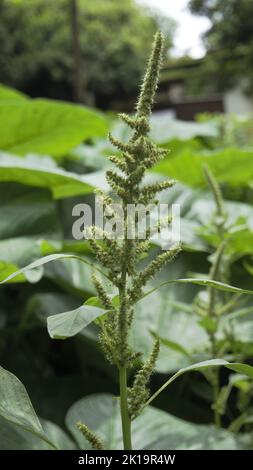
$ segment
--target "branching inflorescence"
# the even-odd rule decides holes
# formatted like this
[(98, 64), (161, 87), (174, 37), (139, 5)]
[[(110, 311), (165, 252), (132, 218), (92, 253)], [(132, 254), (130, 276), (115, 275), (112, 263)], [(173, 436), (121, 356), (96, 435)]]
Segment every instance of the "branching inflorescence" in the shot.
[[(172, 187), (175, 181), (167, 181), (144, 185), (143, 180), (146, 171), (167, 155), (167, 150), (158, 147), (149, 139), (150, 124), (149, 120), (157, 86), (163, 51), (163, 37), (161, 33), (157, 33), (142, 85), (134, 118), (125, 114), (120, 114), (120, 118), (132, 129), (132, 136), (126, 144), (109, 135), (110, 142), (120, 151), (121, 156), (110, 156), (111, 162), (117, 167), (116, 171), (111, 169), (107, 171), (106, 177), (114, 195), (114, 200), (121, 202), (124, 214), (124, 236), (120, 239), (110, 239), (105, 232), (99, 243), (96, 239), (96, 227), (91, 227), (94, 237), (89, 241), (97, 259), (106, 269), (109, 280), (117, 290), (118, 294), (116, 302), (107, 292), (101, 281), (94, 274), (92, 279), (100, 302), (109, 312), (100, 322), (101, 327), (100, 340), (102, 347), (107, 359), (118, 368), (120, 381), (120, 396), (122, 427), (124, 444), (125, 449), (131, 449), (131, 420), (139, 414), (149, 395), (147, 386), (159, 353), (159, 341), (156, 339), (149, 357), (136, 373), (131, 387), (127, 387), (127, 373), (136, 363), (136, 358), (140, 356), (139, 352), (133, 351), (129, 343), (129, 332), (132, 324), (134, 313), (134, 305), (142, 297), (142, 290), (149, 280), (154, 277), (165, 264), (173, 259), (180, 250), (180, 246), (175, 246), (161, 254), (140, 272), (138, 268), (138, 264), (148, 250), (151, 230), (147, 228), (144, 240), (137, 237), (128, 238), (128, 230), (131, 223), (127, 215), (127, 205), (131, 205), (157, 203), (156, 197), (160, 191)], [(110, 209), (111, 198), (103, 194), (103, 207)], [(85, 427), (86, 436), (89, 433)], [(92, 445), (93, 437), (90, 441)]]

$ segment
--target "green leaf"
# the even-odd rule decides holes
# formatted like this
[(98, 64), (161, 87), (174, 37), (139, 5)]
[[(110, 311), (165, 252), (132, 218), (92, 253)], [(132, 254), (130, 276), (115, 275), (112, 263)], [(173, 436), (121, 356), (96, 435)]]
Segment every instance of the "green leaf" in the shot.
[[(47, 443), (36, 436), (13, 424), (0, 417), (0, 450), (52, 450), (52, 446)], [(73, 442), (65, 432), (57, 425), (49, 421), (41, 420), (42, 426), (50, 440), (55, 443), (58, 449), (65, 450), (74, 450), (76, 447)]]
[(25, 307), (26, 322), (29, 326), (33, 326), (33, 324), (46, 324), (46, 320), (48, 316), (52, 314), (52, 311), (62, 311), (71, 310), (77, 307), (78, 302), (76, 298), (72, 296), (65, 294), (54, 292), (44, 292), (42, 293), (37, 293), (29, 297)]
[(217, 130), (215, 126), (211, 123), (206, 123), (188, 122), (179, 120), (172, 118), (169, 112), (163, 111), (161, 112), (153, 113), (151, 117), (151, 138), (156, 142), (162, 144), (168, 143), (172, 138), (177, 138), (183, 141), (197, 137), (213, 137), (217, 136)]
[(4, 153), (0, 153), (0, 182), (14, 182), (36, 187), (45, 188), (49, 189), (52, 192), (54, 199), (59, 199), (76, 195), (86, 194), (93, 192), (94, 187), (99, 187), (102, 189), (107, 187), (105, 181), (103, 173), (97, 172), (81, 176), (64, 170), (54, 165), (47, 159), (30, 156), (22, 158), (14, 156)]
[(7, 86), (1, 83), (0, 86), (0, 100), (23, 100), (28, 98), (26, 95), (21, 92), (17, 90)]
[(218, 290), (229, 292), (231, 292), (241, 294), (253, 295), (253, 291), (245, 289), (238, 288), (225, 283), (223, 283), (219, 281), (210, 280), (210, 279), (191, 278), (187, 279), (179, 279), (166, 281), (162, 283), (158, 286), (145, 293), (144, 293), (143, 297), (145, 297), (149, 295), (164, 286), (177, 283), (182, 284), (194, 284), (203, 286), (208, 287), (212, 287)]
[[(189, 225), (190, 237), (194, 235), (193, 230), (195, 233), (195, 238), (192, 243), (193, 247), (200, 245), (199, 241), (202, 240), (204, 250), (206, 244), (216, 247), (219, 243), (219, 237), (214, 229), (214, 221), (216, 209), (213, 199), (210, 193), (204, 193), (196, 190), (192, 190), (192, 197), (195, 192), (195, 198), (191, 197), (189, 210), (185, 211), (183, 206), (182, 219), (184, 229), (185, 222)], [(240, 202), (224, 200), (224, 204), (226, 212), (226, 226), (229, 227), (228, 232), (225, 236), (228, 241), (226, 252), (235, 255), (237, 259), (241, 256), (252, 253), (253, 235), (252, 226), (253, 228), (253, 210), (252, 205)], [(185, 244), (184, 236), (184, 232), (182, 232), (182, 243)], [(190, 221), (192, 228), (189, 224)]]
[[(27, 281), (31, 283), (35, 283), (39, 281), (43, 275), (43, 271), (40, 269), (36, 269), (38, 270), (30, 271), (26, 271), (23, 275), (23, 273), (19, 274), (15, 277), (15, 281), (14, 279), (10, 279), (9, 283), (16, 282), (23, 282)], [(12, 263), (11, 263), (0, 261), (0, 280), (1, 282), (8, 277), (12, 276), (13, 273), (17, 272), (18, 268), (18, 266)], [(0, 245), (1, 247), (1, 243), (0, 241)]]
[(200, 319), (202, 320), (199, 321), (199, 325), (201, 325), (204, 329), (210, 333), (214, 333), (216, 332), (218, 327), (218, 323), (216, 319), (206, 316)]
[(217, 180), (220, 182), (228, 183), (234, 186), (248, 185), (253, 179), (253, 149), (228, 148), (224, 150), (218, 150), (208, 153), (198, 154), (186, 151), (178, 155), (174, 158), (169, 158), (162, 161), (155, 167), (154, 171), (168, 176), (188, 185), (196, 187), (203, 187), (205, 183), (203, 172), (203, 165), (207, 164)]
[[(14, 278), (35, 268), (37, 268), (46, 264), (50, 262), (58, 260), (71, 259), (75, 259), (85, 264), (93, 266), (93, 264), (85, 259), (76, 255), (66, 254), (61, 254), (57, 253), (59, 254), (54, 254), (46, 256), (37, 260), (13, 273), (6, 278), (2, 281), (0, 283), (1, 284), (11, 281)], [(98, 270), (99, 269), (95, 267), (95, 269), (97, 269)]]
[[(252, 349), (253, 337), (253, 323), (252, 319), (253, 307), (247, 307), (249, 308), (244, 308), (240, 310), (235, 311), (230, 314), (227, 314), (221, 317), (221, 325), (226, 331), (226, 327), (232, 328), (234, 340), (243, 346), (243, 343), (246, 347), (247, 343), (250, 349)], [(246, 353), (246, 357), (251, 356), (251, 353), (247, 354)], [(247, 318), (243, 318), (246, 316)]]
[(160, 343), (168, 348), (180, 353), (185, 356), (189, 358), (191, 357), (187, 350), (182, 346), (178, 343), (167, 339), (156, 334), (152, 332), (152, 333), (155, 338), (159, 338)]
[(53, 283), (59, 286), (63, 290), (67, 292), (82, 298), (83, 299), (95, 294), (96, 292), (93, 284), (91, 278), (92, 272), (97, 270), (100, 271), (95, 261), (91, 263), (91, 261), (86, 258), (82, 258), (88, 262), (83, 264), (79, 259), (70, 259), (66, 262), (60, 260), (56, 261), (52, 264), (46, 265), (44, 269), (44, 277), (48, 279)]
[(45, 433), (39, 420), (34, 410), (26, 390), (24, 386), (15, 375), (14, 375), (0, 366), (0, 416), (1, 416), (8, 421), (19, 426), (23, 429), (35, 435), (55, 448), (55, 445), (50, 441)]
[(146, 405), (148, 405), (166, 388), (179, 377), (185, 373), (191, 371), (200, 371), (207, 368), (224, 366), (227, 368), (239, 373), (244, 374), (253, 379), (253, 367), (246, 364), (234, 363), (230, 363), (222, 359), (210, 359), (212, 360), (203, 361), (199, 363), (193, 364), (180, 370), (175, 374), (167, 381), (166, 381), (164, 385), (152, 395), (147, 402)]
[(14, 237), (4, 240), (0, 240), (0, 259), (4, 262), (8, 263), (9, 262), (18, 266), (23, 266), (35, 259), (41, 257), (44, 253), (47, 254), (47, 250), (49, 250), (49, 253), (57, 251), (61, 246), (60, 241), (56, 242), (55, 240), (44, 240), (42, 235), (41, 237), (37, 236), (19, 237)]
[(74, 310), (49, 316), (47, 320), (48, 331), (51, 338), (56, 339), (65, 339), (74, 336), (80, 332), (97, 318), (105, 314), (107, 310), (85, 304)]
[(242, 374), (239, 374), (235, 373), (237, 374), (232, 374), (229, 379), (229, 385), (237, 388), (245, 393), (248, 393), (252, 385), (251, 380), (249, 377)]
[(79, 163), (85, 168), (94, 171), (98, 170), (102, 170), (103, 168), (107, 167), (109, 162), (107, 156), (112, 154), (112, 149), (111, 145), (107, 139), (97, 139), (92, 145), (82, 144), (72, 150), (68, 156), (69, 159)]
[[(170, 289), (164, 288), (159, 291), (155, 291), (149, 296), (142, 298), (136, 305), (134, 318), (132, 328), (130, 334), (130, 339), (133, 349), (142, 352), (144, 359), (148, 358), (153, 344), (153, 338), (150, 331), (159, 337), (168, 340), (167, 345), (162, 342), (159, 356), (156, 365), (156, 371), (163, 373), (173, 372), (192, 363), (191, 357), (195, 357), (197, 351), (203, 351), (209, 338), (206, 333), (198, 324), (199, 318), (194, 312), (189, 313), (182, 310), (176, 310), (173, 306), (173, 301), (176, 296), (187, 299), (184, 285), (179, 285), (174, 289)], [(182, 354), (182, 350), (177, 349), (176, 344), (188, 352), (188, 355)], [(173, 347), (168, 348), (169, 343)]]
[(253, 379), (253, 367), (248, 365), (248, 364), (235, 363), (231, 364), (229, 363), (230, 364), (226, 364), (225, 367), (241, 374), (243, 374)]
[[(50, 193), (46, 190), (13, 183), (1, 183), (0, 188), (0, 209), (3, 216), (0, 220), (0, 240), (17, 238), (24, 239), (33, 238), (33, 242), (39, 244), (39, 240), (43, 239), (47, 239), (49, 243), (54, 242), (59, 244), (62, 237), (62, 232), (55, 202), (52, 199)], [(12, 261), (17, 262), (16, 256)], [(20, 251), (16, 249), (11, 252)], [(1, 248), (0, 250), (0, 260), (1, 258)]]
[[(214, 230), (214, 221), (216, 208), (215, 203), (211, 194), (202, 190), (186, 187), (179, 183), (169, 190), (160, 195), (160, 201), (169, 205), (176, 204), (180, 205), (181, 242), (184, 250), (199, 251), (204, 251), (209, 252), (210, 245), (216, 247), (219, 242), (219, 238)], [(237, 258), (246, 254), (252, 253), (253, 235), (252, 226), (253, 228), (253, 209), (252, 205), (240, 202), (224, 200), (225, 210), (226, 208), (227, 225), (230, 229), (226, 237), (229, 242), (227, 248), (228, 253), (235, 254)]]
[[(62, 247), (62, 232), (55, 204), (47, 191), (39, 189), (30, 188), (26, 186), (7, 183), (0, 184), (0, 208), (2, 216), (0, 220), (0, 280), (4, 279), (19, 269), (20, 266), (24, 266), (33, 260), (51, 252), (60, 251)], [(16, 282), (24, 282), (28, 280), (31, 282), (37, 282), (43, 273), (42, 269), (37, 269), (21, 275), (13, 280)]]
[(106, 120), (102, 114), (94, 110), (81, 106), (63, 102), (44, 99), (24, 100), (10, 100), (7, 102), (2, 101), (0, 108), (1, 135), (0, 140), (0, 148), (16, 154), (23, 155), (32, 152), (45, 155), (49, 154), (57, 157), (65, 155), (68, 151), (86, 139), (101, 136), (105, 136), (107, 131), (107, 124)]
[[(18, 266), (13, 263), (11, 263), (0, 261), (0, 281), (1, 281), (10, 276), (10, 275), (18, 270)], [(26, 278), (24, 274), (22, 273), (18, 275), (17, 276), (14, 282), (22, 282), (26, 281)], [(10, 282), (13, 282), (11, 279)]]
[(42, 420), (43, 429), (44, 429), (47, 435), (50, 439), (53, 443), (54, 442), (58, 449), (63, 450), (72, 450), (76, 449), (76, 447), (74, 443), (66, 432), (61, 428), (59, 426), (52, 422), (47, 420)]
[[(190, 423), (177, 418), (165, 412), (152, 407), (147, 407), (139, 417), (132, 422), (133, 450), (147, 449), (150, 450), (160, 449), (169, 450), (173, 449), (178, 450), (237, 449), (243, 448), (235, 435), (224, 430), (217, 429), (214, 426), (200, 425)], [(82, 421), (97, 434), (104, 443), (106, 449), (122, 449), (122, 437), (120, 417), (119, 400), (112, 396), (104, 394), (96, 394), (84, 398), (76, 402), (69, 410), (66, 417), (66, 425), (81, 449), (90, 449), (90, 446), (76, 427), (76, 421)]]

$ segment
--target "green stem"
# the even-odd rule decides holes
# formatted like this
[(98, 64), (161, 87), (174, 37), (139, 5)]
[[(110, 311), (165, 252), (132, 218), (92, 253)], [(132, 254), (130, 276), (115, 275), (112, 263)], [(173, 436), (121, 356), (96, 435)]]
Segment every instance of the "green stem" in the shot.
[[(131, 420), (129, 415), (128, 406), (127, 376), (127, 367), (125, 360), (124, 353), (127, 348), (128, 326), (127, 318), (126, 299), (127, 268), (127, 264), (128, 260), (123, 256), (121, 271), (121, 285), (119, 289), (119, 297), (120, 301), (119, 314), (119, 321), (121, 349), (121, 361), (122, 361), (119, 365), (120, 398), (121, 420), (124, 450), (132, 450), (131, 435)], [(125, 231), (125, 241), (124, 246), (126, 250), (129, 242), (127, 239), (127, 226), (125, 221), (124, 233)], [(125, 216), (124, 220), (126, 220), (126, 210), (124, 206), (124, 212)]]
[[(221, 417), (218, 408), (218, 402), (220, 390), (219, 379), (219, 371), (215, 371), (211, 383), (213, 390), (213, 399), (214, 419), (215, 425), (220, 428), (221, 426)], [(223, 259), (223, 255), (227, 244), (227, 240), (223, 240), (219, 246), (216, 252), (215, 260), (211, 268), (209, 276), (210, 280), (217, 280), (219, 277), (220, 267)], [(216, 292), (214, 288), (210, 286), (209, 293), (209, 297), (208, 314), (209, 318), (214, 318), (217, 322), (219, 319), (216, 314), (215, 308)], [(211, 345), (211, 349), (213, 357), (217, 357), (216, 337), (215, 332), (210, 332), (209, 334)]]
[[(215, 260), (213, 264), (212, 265), (209, 275), (209, 279), (215, 281), (219, 279), (219, 277), (220, 267), (223, 259), (223, 255), (227, 244), (227, 240), (224, 240), (219, 246), (216, 252), (215, 256)], [(209, 297), (208, 316), (211, 318), (216, 317), (215, 310), (216, 289), (210, 287), (209, 290)]]
[(230, 432), (234, 432), (235, 433), (239, 432), (244, 423), (246, 418), (247, 418), (247, 414), (245, 411), (231, 423), (228, 429)]
[(221, 427), (221, 417), (218, 408), (219, 391), (220, 393), (219, 386), (219, 371), (214, 370), (213, 389), (213, 393), (214, 411), (214, 421), (215, 425), (219, 428)]
[(131, 450), (132, 448), (131, 437), (131, 421), (129, 416), (127, 398), (127, 371), (125, 366), (120, 366), (119, 369), (120, 391), (120, 400), (121, 416), (122, 430), (123, 438), (124, 450)]

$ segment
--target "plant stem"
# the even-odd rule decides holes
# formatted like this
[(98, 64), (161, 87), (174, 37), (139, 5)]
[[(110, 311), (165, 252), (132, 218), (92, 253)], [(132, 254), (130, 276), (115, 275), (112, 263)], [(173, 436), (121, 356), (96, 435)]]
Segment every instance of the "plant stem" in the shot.
[[(121, 419), (122, 430), (124, 450), (132, 450), (131, 435), (131, 420), (129, 415), (128, 406), (127, 377), (127, 366), (123, 357), (122, 358), (122, 362), (119, 366), (120, 397)], [(121, 341), (122, 352), (124, 357), (124, 351), (127, 346), (127, 340), (128, 332), (127, 319), (126, 296), (127, 274), (127, 264), (128, 260), (123, 256), (122, 264), (121, 269), (121, 285), (119, 289), (119, 297), (120, 301), (119, 314), (119, 321)], [(126, 250), (129, 242), (127, 238), (126, 208), (124, 204), (124, 231), (125, 239), (124, 246)]]
[(119, 369), (120, 391), (120, 404), (121, 412), (122, 432), (123, 436), (124, 450), (130, 450), (132, 449), (131, 438), (131, 423), (128, 411), (127, 394), (127, 373), (126, 366), (120, 366)]
[[(213, 400), (214, 418), (214, 422), (217, 427), (221, 428), (221, 417), (218, 408), (218, 403), (220, 391), (219, 376), (219, 371), (214, 371), (213, 379), (212, 379), (211, 383), (213, 390)], [(223, 258), (224, 251), (226, 247), (227, 241), (223, 240), (216, 251), (214, 263), (212, 265), (209, 276), (210, 279), (215, 280), (219, 279), (220, 268)], [(209, 318), (214, 318), (218, 323), (219, 319), (216, 313), (215, 306), (216, 294), (215, 290), (212, 286), (209, 290), (209, 297), (208, 314)], [(216, 336), (214, 331), (210, 332), (209, 331), (209, 335), (211, 346), (212, 355), (217, 358)]]
[(246, 413), (245, 411), (231, 423), (228, 429), (230, 432), (234, 432), (235, 433), (239, 432), (247, 417), (247, 411)]
[(219, 371), (214, 370), (213, 388), (213, 392), (214, 410), (214, 421), (215, 425), (219, 428), (221, 427), (221, 418), (217, 405), (218, 405), (219, 391)]

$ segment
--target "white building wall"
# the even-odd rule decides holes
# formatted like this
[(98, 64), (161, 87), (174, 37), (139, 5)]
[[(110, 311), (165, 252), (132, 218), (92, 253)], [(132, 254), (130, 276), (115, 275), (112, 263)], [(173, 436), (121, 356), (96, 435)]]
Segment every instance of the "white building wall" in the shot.
[(244, 94), (242, 87), (238, 86), (234, 88), (225, 92), (224, 95), (224, 109), (225, 113), (246, 114), (253, 113), (253, 100)]

